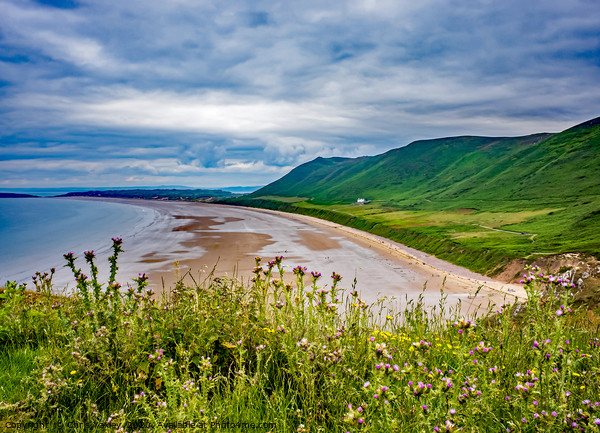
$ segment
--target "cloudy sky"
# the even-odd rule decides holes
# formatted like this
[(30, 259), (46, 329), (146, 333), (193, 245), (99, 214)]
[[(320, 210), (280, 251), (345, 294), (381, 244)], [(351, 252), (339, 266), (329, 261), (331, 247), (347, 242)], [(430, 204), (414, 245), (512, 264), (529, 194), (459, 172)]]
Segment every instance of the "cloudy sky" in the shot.
[(540, 132), (556, 132), (600, 115), (600, 9), (596, 0), (359, 0), (338, 1), (212, 0), (0, 0), (0, 187), (182, 185), (202, 187), (267, 184), (299, 164), (319, 156), (370, 156), (421, 139), (460, 135), (514, 136)]

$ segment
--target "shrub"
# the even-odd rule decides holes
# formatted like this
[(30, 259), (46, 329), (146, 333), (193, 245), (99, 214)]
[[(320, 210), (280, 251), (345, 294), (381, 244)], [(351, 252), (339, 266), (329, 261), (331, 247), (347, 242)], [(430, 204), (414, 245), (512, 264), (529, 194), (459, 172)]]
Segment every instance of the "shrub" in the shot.
[[(147, 428), (151, 431), (215, 430), (392, 432), (449, 431), (599, 431), (600, 417), (599, 350), (597, 327), (581, 322), (569, 305), (571, 283), (530, 268), (523, 281), (529, 295), (526, 303), (500, 306), (483, 317), (463, 317), (442, 302), (439, 309), (426, 309), (421, 298), (409, 300), (404, 308), (398, 310), (384, 299), (367, 306), (353, 286), (343, 291), (342, 277), (335, 273), (328, 279), (299, 266), (289, 275), (284, 271), (282, 256), (265, 263), (257, 257), (253, 280), (247, 286), (236, 280), (212, 277), (200, 284), (185, 284), (181, 280), (158, 301), (144, 274), (124, 289), (116, 282), (117, 262), (122, 240), (114, 239), (109, 282), (100, 285), (92, 251), (84, 253), (92, 275), (84, 276), (72, 252), (64, 256), (77, 281), (77, 292), (58, 306), (48, 297), (40, 296), (37, 306), (50, 326), (34, 371), (30, 397), (14, 405), (0, 404), (0, 415), (4, 421), (42, 423), (47, 431), (129, 431)], [(23, 289), (8, 284), (2, 312), (5, 324), (30, 310), (24, 301)], [(20, 338), (38, 325), (28, 319), (17, 329), (3, 327), (11, 341), (26, 345)]]

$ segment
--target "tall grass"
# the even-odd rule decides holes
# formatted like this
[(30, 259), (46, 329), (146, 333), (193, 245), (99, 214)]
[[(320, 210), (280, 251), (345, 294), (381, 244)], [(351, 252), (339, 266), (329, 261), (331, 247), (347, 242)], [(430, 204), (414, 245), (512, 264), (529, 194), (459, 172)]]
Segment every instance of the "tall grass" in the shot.
[(40, 275), (36, 293), (30, 294), (12, 282), (5, 288), (0, 306), (0, 367), (10, 365), (9, 374), (0, 374), (0, 390), (16, 386), (14, 396), (3, 391), (0, 406), (0, 429), (29, 428), (39, 431), (244, 431), (299, 432), (543, 431), (600, 431), (600, 343), (597, 326), (570, 308), (568, 283), (531, 268), (524, 279), (529, 299), (522, 305), (503, 305), (481, 318), (463, 318), (443, 304), (433, 312), (426, 310), (419, 298), (396, 312), (383, 301), (368, 306), (335, 272), (329, 279), (297, 266), (288, 285), (280, 256), (265, 264), (257, 257), (253, 280), (247, 285), (236, 280), (212, 277), (185, 285), (182, 280), (158, 300), (143, 274), (123, 288), (116, 281), (121, 240), (114, 238), (110, 279), (105, 285), (98, 281), (93, 251), (84, 254), (91, 276), (85, 276), (72, 252), (64, 256), (77, 281), (77, 293), (63, 299), (50, 294), (51, 275)]

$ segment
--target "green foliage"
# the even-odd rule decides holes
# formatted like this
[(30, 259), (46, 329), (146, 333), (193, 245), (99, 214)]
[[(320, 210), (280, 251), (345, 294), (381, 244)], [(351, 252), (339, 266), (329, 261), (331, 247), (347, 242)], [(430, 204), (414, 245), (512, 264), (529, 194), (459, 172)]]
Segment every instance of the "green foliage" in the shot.
[[(230, 200), (233, 204), (271, 208), (316, 216), (383, 236), (479, 272), (491, 274), (499, 272), (505, 264), (516, 258), (528, 258), (571, 252), (581, 252), (593, 255), (600, 255), (600, 238), (596, 235), (600, 221), (600, 178), (593, 173), (600, 172), (600, 117), (555, 135), (543, 134), (514, 138), (458, 137), (415, 142), (378, 156), (357, 158), (320, 158), (300, 166), (282, 178), (248, 196)], [(366, 206), (349, 205), (359, 197), (374, 201)]]
[(598, 195), (598, 177), (592, 175), (600, 169), (598, 154), (600, 147), (600, 122), (598, 118), (555, 135), (543, 134), (512, 138), (474, 137), (468, 136), (419, 141), (374, 157), (348, 158), (319, 158), (298, 167), (282, 178), (249, 195), (252, 199), (266, 196), (307, 197), (318, 204), (353, 202), (359, 196), (374, 200), (392, 201), (403, 207), (412, 206), (422, 209), (430, 208), (437, 210), (455, 208), (455, 204), (470, 201), (522, 201), (555, 198), (578, 198)]
[(210, 199), (215, 197), (224, 198), (237, 196), (235, 194), (227, 191), (219, 190), (197, 189), (124, 189), (120, 190), (105, 190), (97, 191), (97, 190), (81, 192), (72, 192), (62, 195), (64, 197), (97, 197), (120, 198), (152, 199), (175, 200), (185, 200), (189, 201)]
[[(16, 344), (3, 345), (0, 351), (0, 402), (4, 402), (8, 404), (14, 404), (26, 399), (30, 390), (34, 383), (31, 373), (35, 366), (35, 359), (42, 354), (39, 348), (32, 347), (28, 345)], [(0, 412), (3, 406), (0, 403)]]
[[(571, 284), (532, 268), (523, 280), (529, 297), (525, 304), (500, 306), (483, 317), (461, 317), (443, 301), (435, 308), (425, 308), (421, 298), (407, 301), (401, 309), (383, 299), (368, 306), (353, 287), (335, 273), (328, 279), (301, 266), (286, 274), (281, 256), (266, 263), (257, 257), (253, 280), (245, 285), (236, 280), (209, 277), (203, 282), (187, 284), (180, 280), (159, 302), (148, 288), (146, 275), (140, 275), (131, 287), (121, 290), (116, 282), (102, 285), (96, 281), (93, 251), (84, 255), (91, 270), (91, 279), (82, 274), (72, 253), (64, 255), (77, 280), (77, 293), (60, 301), (41, 294), (28, 302), (22, 290), (9, 283), (12, 309), (3, 317), (13, 323), (33, 306), (44, 313), (46, 338), (38, 340), (36, 351), (22, 335), (35, 334), (38, 326), (30, 320), (20, 326), (33, 332), (8, 328), (9, 337), (0, 354), (0, 420), (3, 424), (32, 422), (43, 426), (40, 431), (128, 431), (148, 428), (153, 431), (187, 431), (190, 421), (200, 430), (224, 430), (225, 423), (263, 423), (258, 431), (341, 431), (360, 432), (481, 431), (599, 431), (600, 417), (600, 344), (596, 322), (584, 320), (569, 306)], [(122, 242), (115, 238), (109, 265), (115, 269)], [(6, 390), (20, 383), (17, 398), (6, 400)]]

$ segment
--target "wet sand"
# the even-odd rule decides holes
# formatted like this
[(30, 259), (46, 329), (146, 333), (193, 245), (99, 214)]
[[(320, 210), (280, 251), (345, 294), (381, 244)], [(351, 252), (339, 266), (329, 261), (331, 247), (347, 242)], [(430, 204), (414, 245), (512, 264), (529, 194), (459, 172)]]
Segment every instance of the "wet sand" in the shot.
[(299, 265), (323, 274), (320, 284), (330, 285), (332, 271), (342, 275), (341, 288), (350, 290), (355, 277), (362, 299), (371, 304), (381, 297), (399, 300), (401, 305), (422, 294), (426, 305), (436, 306), (440, 299), (442, 285), (449, 305), (461, 304), (463, 313), (487, 310), (489, 303), (500, 305), (526, 295), (520, 286), (499, 282), (394, 242), (357, 230), (307, 216), (231, 206), (197, 203), (133, 200), (116, 201), (152, 208), (160, 214), (155, 224), (125, 247), (131, 259), (123, 267), (148, 273), (152, 287), (167, 290), (181, 277), (202, 282), (213, 269), (216, 276), (235, 277), (246, 282), (250, 279), (255, 265), (254, 256), (261, 256), (264, 263), (278, 256), (283, 256), (286, 273), (292, 279), (292, 268)]

